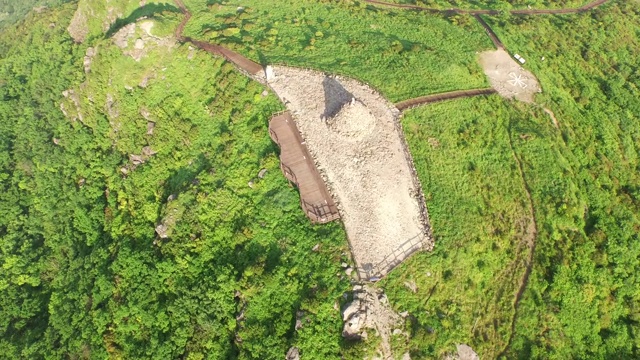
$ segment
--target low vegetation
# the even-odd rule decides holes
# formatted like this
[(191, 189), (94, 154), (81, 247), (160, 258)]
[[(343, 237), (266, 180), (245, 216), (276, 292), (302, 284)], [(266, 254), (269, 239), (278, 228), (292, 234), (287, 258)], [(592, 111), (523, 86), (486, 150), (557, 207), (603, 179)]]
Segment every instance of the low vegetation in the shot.
[[(454, 349), (457, 342), (473, 343), (475, 349), (488, 358), (494, 358), (497, 350), (506, 345), (514, 312), (513, 301), (524, 271), (524, 266), (529, 250), (523, 238), (530, 216), (526, 194), (510, 144), (513, 125), (526, 119), (528, 114), (513, 108), (508, 101), (494, 95), (488, 98), (472, 98), (439, 103), (412, 110), (405, 114), (403, 121), (408, 142), (425, 192), (437, 248), (431, 253), (420, 253), (391, 273), (382, 285), (399, 311), (408, 311), (412, 315), (407, 325), (413, 337), (406, 347), (415, 358), (434, 358)], [(485, 339), (476, 343), (473, 339)]]
[[(82, 68), (86, 46), (75, 46), (63, 26), (49, 27), (50, 23), (64, 24), (72, 17), (72, 5), (32, 17), (0, 34), (0, 97), (0, 175), (2, 190), (0, 194), (0, 350), (5, 358), (209, 358), (280, 359), (291, 345), (313, 358), (338, 358), (341, 347), (341, 316), (333, 308), (349, 285), (341, 276), (340, 262), (349, 261), (342, 225), (313, 226), (299, 209), (299, 197), (279, 172), (276, 146), (270, 141), (266, 127), (270, 114), (282, 108), (273, 96), (262, 96), (263, 89), (223, 62), (203, 52), (191, 52), (188, 47), (154, 48), (147, 43), (148, 54), (138, 63), (106, 39), (92, 44), (98, 49), (87, 75)], [(154, 232), (157, 225), (165, 225), (165, 239)], [(301, 327), (296, 332), (296, 312), (301, 311)], [(263, 179), (257, 176), (262, 168), (268, 170)], [(145, 155), (143, 164), (131, 155)]]
[[(537, 98), (538, 104), (554, 110), (559, 129), (539, 106), (514, 103), (500, 103), (495, 99), (476, 99), (435, 105), (409, 112), (405, 117), (406, 131), (428, 199), (437, 247), (433, 254), (421, 254), (402, 266), (383, 283), (397, 309), (408, 309), (415, 317), (408, 323), (414, 335), (407, 345), (415, 354), (431, 355), (453, 350), (455, 342), (469, 342), (483, 358), (503, 355), (507, 358), (636, 358), (638, 354), (637, 270), (639, 266), (640, 200), (639, 184), (640, 118), (638, 54), (640, 48), (637, 34), (630, 30), (640, 18), (637, 8), (628, 3), (615, 3), (602, 10), (566, 17), (496, 18), (491, 23), (509, 50), (523, 54), (528, 60), (527, 65), (538, 77), (544, 90)], [(518, 258), (516, 248), (492, 248), (495, 241), (481, 241), (501, 213), (498, 209), (516, 207), (524, 201), (520, 194), (515, 200), (494, 195), (513, 192), (515, 181), (501, 171), (500, 181), (481, 173), (482, 166), (500, 153), (499, 164), (509, 165), (506, 145), (495, 151), (495, 143), (512, 141), (513, 151), (522, 164), (524, 179), (532, 195), (538, 229), (532, 274), (517, 310), (514, 331), (502, 320), (515, 314), (513, 306), (504, 306), (497, 312), (485, 310), (499, 288), (508, 289), (498, 297), (506, 304), (513, 300), (513, 289), (501, 274), (520, 277), (523, 270), (510, 268)], [(501, 336), (492, 337), (482, 330), (482, 325), (494, 323), (488, 328)], [(414, 294), (403, 284), (413, 280), (419, 290)], [(475, 214), (488, 207), (497, 209), (483, 218)], [(459, 125), (474, 119), (476, 123), (470, 130)], [(450, 144), (455, 144), (457, 151), (444, 155)], [(505, 257), (501, 265), (495, 259), (496, 253)], [(485, 286), (476, 279), (491, 279)]]
[[(140, 62), (125, 54), (109, 37), (143, 16), (153, 22), (153, 36), (169, 36), (182, 17), (173, 3), (149, 4), (139, 9), (139, 1), (110, 1), (110, 8), (86, 0), (60, 4), (23, 15), (40, 2), (0, 2), (0, 146), (0, 353), (7, 358), (90, 358), (281, 359), (292, 345), (307, 359), (354, 359), (375, 354), (379, 341), (373, 334), (367, 342), (344, 342), (339, 308), (350, 285), (340, 264), (350, 262), (345, 233), (340, 223), (312, 226), (299, 207), (299, 196), (279, 172), (276, 146), (268, 139), (267, 120), (283, 106), (259, 84), (249, 80), (229, 64), (183, 44), (146, 42)], [(460, 343), (470, 344), (484, 359), (640, 358), (640, 296), (637, 290), (640, 270), (640, 37), (636, 29), (640, 19), (638, 2), (614, 1), (594, 11), (569, 16), (485, 17), (509, 50), (523, 55), (544, 89), (533, 105), (509, 101), (495, 96), (456, 100), (407, 111), (402, 121), (427, 200), (436, 241), (435, 252), (415, 254), (380, 283), (395, 310), (407, 312), (406, 333), (391, 338), (396, 356), (409, 352), (413, 359), (441, 357)], [(436, 92), (488, 86), (475, 55), (492, 44), (473, 18), (380, 8), (353, 1), (205, 1), (185, 0), (193, 15), (185, 34), (226, 45), (262, 63), (279, 63), (345, 74), (372, 84), (393, 101)], [(86, 36), (79, 44), (66, 31), (77, 8), (96, 15), (76, 23)], [(531, 276), (525, 276), (531, 249), (524, 229), (534, 215), (537, 224)], [(583, 5), (572, 0), (550, 4), (513, 2), (513, 7), (554, 7)], [(131, 50), (144, 29), (138, 26), (126, 49)], [(438, 0), (421, 4), (446, 7), (462, 5)], [(462, 4), (476, 9), (488, 6), (486, 1)], [(518, 289), (524, 279), (527, 286), (517, 302)], [(555, 112), (555, 124), (544, 109)]]
[(231, 1), (212, 1), (208, 7), (202, 6), (202, 2), (191, 0), (185, 2), (194, 16), (185, 30), (186, 35), (225, 45), (261, 63), (306, 67), (348, 75), (371, 84), (391, 100), (395, 101), (443, 91), (485, 87), (488, 83), (476, 61), (476, 52), (490, 49), (492, 45), (481, 26), (470, 17), (459, 17), (456, 25), (448, 18), (437, 16), (425, 16), (419, 13), (370, 7), (350, 2), (339, 2), (303, 0)]
[(578, 8), (591, 1), (589, 0), (562, 0), (556, 1), (534, 0), (510, 0), (506, 1), (500, 0), (473, 0), (461, 2), (456, 0), (384, 0), (385, 2), (392, 3), (416, 5), (431, 8), (446, 10), (452, 8), (475, 10), (480, 9), (500, 10), (523, 9), (550, 9), (573, 8)]

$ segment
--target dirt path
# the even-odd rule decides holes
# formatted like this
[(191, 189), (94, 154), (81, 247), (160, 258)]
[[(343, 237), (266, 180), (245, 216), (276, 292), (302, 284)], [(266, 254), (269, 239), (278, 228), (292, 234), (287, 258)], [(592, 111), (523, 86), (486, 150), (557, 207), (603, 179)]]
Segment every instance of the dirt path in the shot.
[(496, 90), (492, 88), (484, 88), (482, 89), (461, 90), (455, 91), (442, 93), (429, 95), (406, 100), (396, 103), (395, 105), (398, 109), (398, 110), (402, 111), (418, 106), (445, 100), (483, 95), (487, 95), (491, 94), (496, 93)]
[[(451, 13), (475, 15), (498, 15), (502, 12), (499, 10), (470, 10), (455, 8), (447, 9), (433, 8), (416, 5), (391, 3), (377, 0), (363, 0), (367, 3), (384, 6), (422, 11), (436, 13)], [(513, 15), (531, 15), (554, 14), (571, 14), (584, 12), (609, 2), (611, 0), (597, 0), (578, 8), (546, 9), (533, 9), (509, 10), (508, 12)]]
[(543, 108), (543, 109), (550, 117), (556, 129), (559, 129), (559, 123), (553, 111), (547, 108)]
[(175, 3), (185, 16), (184, 18), (176, 29), (175, 34), (176, 39), (181, 42), (188, 42), (203, 50), (208, 52), (214, 55), (221, 56), (237, 66), (241, 70), (247, 73), (251, 76), (257, 75), (262, 76), (263, 70), (262, 66), (236, 52), (222, 46), (193, 39), (192, 38), (183, 36), (184, 28), (192, 16), (184, 4), (181, 0), (174, 0)]
[(513, 142), (511, 136), (511, 131), (509, 131), (509, 146), (517, 165), (518, 170), (527, 199), (527, 207), (530, 214), (529, 222), (525, 230), (522, 240), (524, 245), (529, 248), (529, 253), (526, 261), (525, 270), (514, 298), (513, 304), (514, 310), (514, 315), (511, 322), (509, 337), (507, 343), (496, 358), (502, 358), (511, 345), (515, 331), (515, 327), (517, 319), (519, 303), (526, 288), (530, 274), (531, 274), (533, 265), (533, 259), (535, 251), (537, 234), (537, 224), (531, 191), (525, 176), (520, 158), (517, 155), (513, 147)]
[(497, 35), (487, 23), (482, 18), (479, 14), (473, 14), (474, 18), (478, 21), (485, 30), (487, 34), (491, 39), (497, 49), (501, 49), (506, 50), (505, 46), (503, 44), (500, 40)]

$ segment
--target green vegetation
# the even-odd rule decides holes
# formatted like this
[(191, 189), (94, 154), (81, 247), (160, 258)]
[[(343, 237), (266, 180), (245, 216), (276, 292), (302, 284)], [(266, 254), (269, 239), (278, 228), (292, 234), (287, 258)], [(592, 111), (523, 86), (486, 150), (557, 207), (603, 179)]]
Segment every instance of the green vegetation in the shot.
[(34, 9), (41, 11), (48, 7), (56, 7), (68, 1), (64, 0), (22, 0), (18, 1), (14, 0), (0, 0), (0, 29), (2, 29), (23, 19), (26, 15), (26, 14)]
[(449, 19), (437, 16), (425, 16), (419, 13), (362, 6), (351, 2), (321, 2), (309, 0), (289, 0), (213, 1), (205, 8), (200, 1), (191, 0), (185, 2), (194, 15), (185, 30), (185, 35), (225, 45), (261, 63), (307, 67), (348, 75), (369, 83), (394, 101), (445, 91), (484, 87), (488, 84), (476, 59), (476, 52), (490, 49), (492, 45), (481, 26), (469, 16), (455, 17), (456, 25)]
[[(598, 358), (638, 358), (639, 350), (638, 276), (640, 245), (640, 181), (638, 156), (640, 152), (640, 71), (640, 42), (632, 24), (639, 22), (640, 14), (632, 4), (620, 3), (589, 14), (564, 17), (495, 18), (492, 25), (508, 48), (524, 55), (530, 68), (538, 76), (545, 91), (536, 101), (554, 111), (560, 125), (557, 130), (548, 116), (537, 107), (486, 99), (456, 101), (415, 110), (405, 116), (406, 131), (426, 192), (430, 194), (428, 204), (437, 241), (433, 254), (421, 254), (400, 267), (383, 284), (396, 308), (414, 313), (415, 321), (408, 323), (414, 335), (407, 345), (414, 353), (429, 356), (454, 349), (453, 344), (466, 341), (484, 357), (492, 358), (501, 352), (510, 336), (514, 337), (503, 355), (507, 358), (537, 359)], [(513, 172), (491, 171), (500, 181), (482, 172), (489, 160), (498, 159), (504, 167), (512, 163), (506, 142), (510, 140), (524, 170), (524, 182), (531, 192), (538, 227), (533, 270), (517, 312), (514, 333), (503, 320), (514, 314), (513, 306), (503, 306), (498, 314), (486, 306), (495, 301), (495, 293), (503, 289), (501, 304), (512, 302), (515, 288), (502, 274), (510, 274), (514, 280), (522, 277), (522, 268), (510, 269), (519, 258), (517, 248), (491, 247), (497, 242), (486, 235), (507, 207), (513, 214), (526, 199), (520, 196), (515, 201), (501, 194), (517, 194)], [(420, 290), (414, 295), (402, 283), (414, 280)], [(506, 217), (509, 229), (517, 229), (513, 222), (516, 216)], [(429, 137), (439, 140), (440, 147), (428, 146)], [(501, 260), (496, 253), (510, 260)]]
[[(375, 353), (380, 340), (375, 337), (359, 344), (342, 341), (339, 306), (350, 286), (339, 265), (349, 259), (345, 233), (339, 223), (312, 226), (299, 208), (299, 196), (279, 172), (276, 146), (268, 139), (267, 122), (271, 114), (282, 109), (275, 97), (222, 61), (184, 45), (147, 39), (140, 62), (125, 54), (109, 37), (144, 15), (153, 22), (153, 36), (169, 36), (182, 17), (173, 3), (139, 5), (138, 1), (117, 0), (105, 5), (83, 0), (74, 5), (53, 1), (45, 11), (26, 13), (40, 1), (0, 2), (0, 154), (0, 353), (7, 358), (91, 358), (280, 359), (292, 345), (298, 347), (304, 359), (354, 359)], [(640, 358), (640, 237), (640, 36), (638, 3), (618, 1), (579, 16), (486, 17), (509, 50), (523, 55), (544, 89), (535, 106), (491, 97), (456, 100), (410, 110), (402, 120), (426, 197), (436, 242), (435, 251), (415, 255), (380, 283), (396, 310), (410, 312), (405, 325), (410, 337), (394, 336), (391, 343), (397, 357), (408, 351), (414, 359), (442, 357), (460, 343), (468, 343), (484, 358), (533, 359)], [(275, 0), (230, 2), (188, 0), (193, 17), (184, 34), (225, 45), (261, 62), (307, 67), (345, 74), (372, 84), (393, 101), (436, 92), (488, 86), (474, 54), (492, 45), (473, 18), (379, 8), (352, 1)], [(84, 44), (76, 44), (66, 30), (77, 8), (88, 18), (75, 24), (89, 32)], [(510, 2), (512, 6), (540, 8), (583, 5), (571, 0), (564, 2)], [(428, 6), (484, 8), (487, 0), (459, 4), (441, 0), (421, 3)], [(537, 224), (531, 276), (525, 276), (531, 253), (530, 227)], [(88, 46), (98, 50), (85, 74), (83, 62)], [(129, 41), (129, 50), (144, 31), (138, 26)], [(515, 300), (523, 280), (529, 280), (519, 302)], [(554, 110), (557, 128), (543, 108)], [(297, 330), (297, 311), (303, 314)]]
[[(146, 44), (147, 55), (139, 63), (127, 56), (108, 39), (91, 44), (99, 49), (87, 76), (83, 71), (84, 46), (74, 45), (63, 26), (49, 27), (49, 23), (65, 24), (74, 12), (69, 5), (30, 18), (0, 35), (1, 122), (0, 133), (0, 265), (0, 350), (5, 358), (207, 358), (280, 359), (293, 344), (310, 358), (338, 358), (341, 320), (333, 307), (349, 284), (336, 275), (347, 250), (341, 225), (312, 226), (300, 210), (296, 190), (288, 186), (279, 171), (276, 149), (266, 131), (268, 116), (281, 108), (273, 96), (262, 97), (263, 89), (223, 62), (198, 51), (191, 54), (187, 46), (163, 47)], [(128, 156), (141, 153), (146, 145), (156, 153), (135, 168)], [(153, 228), (165, 223), (169, 237), (161, 240)], [(298, 311), (304, 311), (302, 330), (294, 331)], [(263, 180), (256, 176), (262, 167), (268, 170)], [(320, 243), (319, 252), (310, 250)]]
[[(435, 252), (420, 254), (390, 274), (383, 284), (390, 298), (397, 304), (400, 311), (408, 311), (416, 316), (411, 328), (414, 343), (409, 348), (417, 358), (428, 358), (442, 355), (458, 342), (468, 342), (475, 337), (486, 338), (486, 347), (474, 348), (488, 358), (494, 357), (501, 347), (505, 347), (513, 310), (512, 303), (524, 270), (524, 265), (529, 249), (523, 237), (530, 219), (526, 194), (510, 144), (512, 125), (526, 119), (526, 114), (513, 109), (508, 102), (496, 96), (488, 98), (474, 98), (436, 104), (410, 111), (404, 117), (405, 132), (424, 188), (436, 242)], [(419, 290), (414, 293), (406, 286), (405, 282), (416, 282)]]
[(522, 9), (549, 9), (572, 8), (578, 8), (585, 5), (592, 0), (556, 0), (552, 1), (542, 0), (510, 0), (506, 1), (486, 0), (469, 0), (462, 2), (455, 0), (382, 0), (389, 3), (408, 4), (426, 7), (446, 10), (447, 9), (454, 8), (474, 10), (479, 9), (501, 10)]

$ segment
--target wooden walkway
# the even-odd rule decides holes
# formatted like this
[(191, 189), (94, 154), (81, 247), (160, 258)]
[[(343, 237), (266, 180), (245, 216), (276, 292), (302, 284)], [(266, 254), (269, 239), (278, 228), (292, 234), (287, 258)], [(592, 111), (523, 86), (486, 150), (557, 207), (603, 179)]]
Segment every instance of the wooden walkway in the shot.
[(313, 223), (326, 223), (340, 218), (337, 208), (326, 187), (309, 153), (290, 113), (288, 111), (274, 116), (269, 122), (269, 132), (271, 137), (281, 148), (280, 158), (282, 171), (287, 179), (295, 184), (299, 189), (301, 200), (301, 206)]

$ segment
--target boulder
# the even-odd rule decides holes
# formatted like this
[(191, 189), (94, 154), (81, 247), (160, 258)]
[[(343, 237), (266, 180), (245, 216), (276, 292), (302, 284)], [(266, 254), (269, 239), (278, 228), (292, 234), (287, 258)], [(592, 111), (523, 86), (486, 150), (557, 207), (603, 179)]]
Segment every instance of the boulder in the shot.
[(286, 355), (286, 360), (300, 360), (300, 358), (299, 349), (296, 347), (291, 347), (288, 351)]
[(457, 344), (458, 358), (460, 360), (477, 360), (481, 359), (479, 357), (471, 347), (465, 344), (459, 344), (458, 346)]
[(167, 235), (168, 228), (167, 226), (163, 224), (159, 224), (155, 229), (156, 232), (160, 238), (164, 239), (168, 238), (168, 233)]
[(366, 319), (366, 310), (360, 300), (356, 298), (346, 306), (342, 313), (344, 324), (342, 335), (345, 338), (351, 340), (359, 340), (363, 338), (362, 334), (365, 329)]

